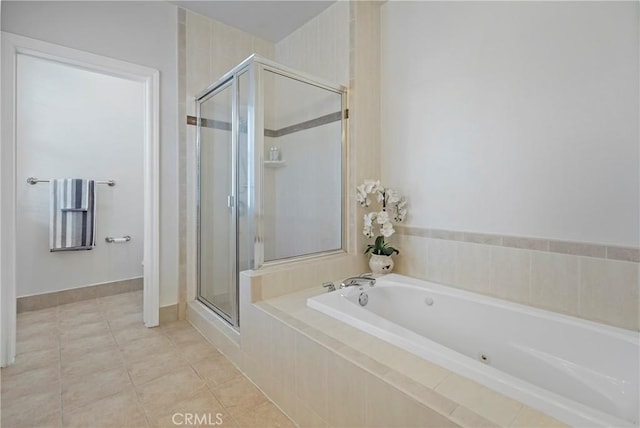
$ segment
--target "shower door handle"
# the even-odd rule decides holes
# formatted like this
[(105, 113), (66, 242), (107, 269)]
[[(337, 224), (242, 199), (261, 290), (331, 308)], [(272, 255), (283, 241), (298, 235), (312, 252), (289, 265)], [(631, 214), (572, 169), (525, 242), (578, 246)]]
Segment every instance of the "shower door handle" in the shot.
[(235, 199), (233, 195), (228, 195), (227, 198), (227, 204), (230, 209), (234, 207), (235, 205)]

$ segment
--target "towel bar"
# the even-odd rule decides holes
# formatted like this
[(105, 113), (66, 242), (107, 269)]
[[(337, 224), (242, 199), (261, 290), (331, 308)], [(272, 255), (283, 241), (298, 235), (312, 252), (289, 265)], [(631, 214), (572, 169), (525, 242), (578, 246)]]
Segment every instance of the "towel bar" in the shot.
[(131, 240), (131, 236), (127, 235), (124, 236), (120, 238), (106, 237), (105, 240), (108, 243), (121, 243), (128, 242)]
[[(26, 180), (28, 184), (34, 185), (41, 182), (49, 182), (52, 180), (46, 179), (38, 179), (34, 177), (28, 177), (27, 180)], [(95, 181), (96, 184), (106, 184), (111, 187), (115, 186), (115, 180), (105, 180), (103, 181)]]

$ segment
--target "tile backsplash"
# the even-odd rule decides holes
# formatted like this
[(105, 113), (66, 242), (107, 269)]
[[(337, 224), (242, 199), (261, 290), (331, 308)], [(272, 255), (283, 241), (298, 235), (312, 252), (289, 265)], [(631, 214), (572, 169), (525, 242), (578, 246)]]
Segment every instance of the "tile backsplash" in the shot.
[(402, 253), (395, 258), (397, 273), (428, 280), (520, 303), (635, 331), (640, 330), (639, 313), (639, 276), (638, 249), (583, 243), (565, 242), (451, 231), (432, 230), (407, 226), (398, 228), (398, 233), (392, 239)]

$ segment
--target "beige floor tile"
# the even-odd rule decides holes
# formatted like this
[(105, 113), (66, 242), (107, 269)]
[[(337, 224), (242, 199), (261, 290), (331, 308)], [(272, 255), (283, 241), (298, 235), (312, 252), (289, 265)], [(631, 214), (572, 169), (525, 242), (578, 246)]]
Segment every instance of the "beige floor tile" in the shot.
[(62, 326), (58, 327), (60, 331), (59, 335), (61, 347), (65, 345), (65, 344), (75, 340), (87, 337), (104, 335), (106, 334), (110, 334), (109, 326), (107, 322), (101, 319), (95, 320), (95, 319), (91, 322)]
[(77, 355), (73, 355), (70, 359), (61, 359), (61, 373), (62, 379), (69, 379), (73, 377), (81, 376), (112, 369), (120, 367), (124, 367), (124, 362), (118, 349), (112, 346), (111, 348), (95, 350), (87, 353), (83, 353), (81, 358), (77, 358)]
[(52, 334), (48, 332), (43, 332), (40, 334), (35, 334), (25, 338), (16, 339), (16, 351), (17, 355), (24, 353), (52, 349), (57, 349), (59, 346), (59, 339), (57, 334)]
[(100, 321), (104, 321), (102, 315), (96, 310), (95, 312), (74, 314), (64, 315), (61, 313), (58, 320), (58, 326), (61, 331), (65, 331), (73, 328), (74, 327), (79, 327), (95, 323)]
[(210, 358), (204, 359), (192, 365), (200, 377), (204, 379), (212, 388), (225, 383), (233, 379), (243, 376), (241, 372), (235, 368), (232, 363), (221, 354), (212, 354)]
[(108, 322), (111, 329), (114, 333), (120, 330), (129, 328), (133, 326), (138, 326), (143, 325), (143, 319), (142, 312), (139, 311), (134, 313), (122, 314), (118, 316), (107, 319)]
[(148, 337), (133, 341), (128, 342), (121, 346), (120, 346), (125, 362), (128, 364), (135, 361), (148, 358), (148, 356), (154, 353), (167, 351), (176, 349), (171, 341), (162, 335), (158, 335), (156, 336)]
[(47, 388), (40, 388), (34, 391), (30, 394), (17, 397), (11, 397), (3, 387), (1, 402), (3, 420), (5, 415), (10, 419), (18, 419), (22, 417), (27, 417), (31, 413), (38, 413), (44, 415), (52, 414), (60, 410), (61, 406), (60, 389), (59, 385), (54, 385)]
[(161, 336), (162, 334), (154, 328), (148, 328), (142, 323), (136, 323), (127, 326), (120, 329), (112, 330), (112, 333), (119, 347), (122, 347), (131, 342), (150, 337)]
[(53, 320), (49, 321), (34, 323), (26, 323), (22, 325), (17, 326), (16, 336), (16, 340), (19, 341), (25, 340), (37, 336), (41, 337), (50, 336), (57, 336), (58, 332), (57, 321)]
[(249, 410), (241, 413), (233, 415), (238, 426), (244, 428), (284, 428), (295, 427), (292, 421), (284, 414), (271, 402), (267, 402)]
[(57, 364), (35, 369), (20, 373), (10, 377), (2, 379), (2, 397), (10, 400), (29, 395), (36, 391), (47, 391), (52, 389), (59, 388), (59, 366)]
[(55, 348), (23, 353), (18, 355), (14, 364), (5, 368), (2, 368), (2, 378), (6, 379), (17, 374), (36, 369), (45, 367), (56, 366), (59, 364), (59, 350)]
[(127, 368), (131, 379), (135, 385), (140, 385), (164, 375), (169, 374), (181, 368), (189, 366), (188, 362), (180, 357), (177, 351), (173, 349), (164, 351), (160, 351), (151, 355), (147, 358), (128, 363)]
[[(235, 423), (218, 400), (212, 395), (210, 391), (203, 389), (198, 393), (186, 400), (174, 403), (165, 408), (160, 410), (158, 414), (147, 414), (152, 427), (174, 427), (178, 424), (182, 424), (192, 426), (203, 426), (212, 425), (224, 427), (234, 427)], [(185, 420), (185, 416), (189, 414), (194, 416), (186, 416), (189, 419)], [(193, 420), (193, 425), (188, 423)], [(194, 420), (197, 416), (198, 420)]]
[(143, 296), (142, 291), (136, 291), (134, 292), (122, 293), (98, 298), (97, 301), (100, 305), (104, 306), (115, 305), (120, 305), (135, 304), (141, 307), (143, 303)]
[(205, 342), (191, 343), (179, 346), (181, 356), (193, 364), (203, 360), (208, 359), (214, 358), (220, 353), (215, 347), (208, 342), (204, 341)]
[(61, 412), (59, 408), (51, 413), (45, 414), (38, 410), (35, 410), (31, 412), (25, 411), (21, 411), (14, 413), (2, 411), (0, 426), (8, 428), (57, 428), (62, 427), (61, 416)]
[(111, 307), (103, 309), (102, 314), (103, 317), (108, 320), (119, 318), (123, 316), (128, 315), (140, 314), (142, 317), (141, 309), (139, 305), (127, 304), (114, 307)]
[(114, 395), (101, 399), (82, 407), (67, 411), (66, 408), (63, 414), (63, 423), (65, 427), (91, 428), (110, 427), (118, 427), (120, 428), (131, 427), (131, 428), (148, 426), (144, 412), (138, 403), (134, 389), (131, 388)]
[(62, 399), (63, 407), (65, 411), (84, 406), (93, 402), (128, 389), (133, 387), (127, 372), (124, 368), (116, 368), (108, 370), (101, 371), (86, 375), (76, 376), (62, 379)]
[(268, 401), (262, 392), (258, 389), (246, 378), (243, 376), (231, 380), (219, 386), (210, 388), (216, 397), (233, 416), (244, 412), (248, 409), (253, 408)]
[(205, 387), (204, 381), (198, 377), (191, 367), (187, 367), (153, 380), (144, 384), (137, 386), (138, 395), (145, 408), (146, 414), (157, 414), (160, 410), (177, 402), (185, 400), (202, 391)]
[(35, 311), (26, 312), (17, 314), (17, 325), (18, 329), (22, 329), (26, 327), (37, 327), (45, 323), (53, 322), (57, 322), (58, 312), (58, 308), (56, 307)]
[(40, 391), (23, 396), (16, 399), (6, 399), (3, 391), (1, 405), (1, 419), (0, 426), (10, 428), (36, 427), (40, 428), (55, 427), (61, 427), (61, 416), (60, 412), (61, 406), (59, 388), (58, 384), (46, 391)]
[(59, 318), (62, 319), (70, 319), (77, 316), (87, 314), (91, 315), (100, 316), (100, 307), (96, 299), (90, 299), (66, 304), (58, 306)]
[(77, 359), (84, 358), (84, 355), (89, 352), (104, 351), (117, 348), (115, 341), (110, 332), (100, 335), (81, 338), (70, 342), (61, 344), (60, 350), (61, 354), (61, 359), (64, 361), (69, 361)]
[(177, 345), (190, 345), (200, 343), (209, 344), (205, 338), (197, 331), (194, 329), (189, 330), (185, 329), (177, 332), (169, 332), (165, 335), (170, 338), (171, 341)]
[(182, 320), (178, 320), (180, 321), (175, 321), (160, 325), (157, 329), (164, 333), (169, 335), (177, 331), (181, 330), (185, 330), (190, 331), (195, 329), (188, 321)]

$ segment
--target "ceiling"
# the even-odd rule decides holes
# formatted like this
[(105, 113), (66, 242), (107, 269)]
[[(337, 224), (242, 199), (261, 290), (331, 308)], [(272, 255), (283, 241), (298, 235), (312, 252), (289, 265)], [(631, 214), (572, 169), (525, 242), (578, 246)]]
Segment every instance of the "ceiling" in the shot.
[(172, 3), (189, 10), (206, 16), (272, 42), (278, 42), (308, 21), (319, 14), (332, 4), (336, 0), (310, 1), (303, 0), (295, 1), (274, 1), (270, 0), (252, 1), (236, 0), (234, 1), (170, 1)]

